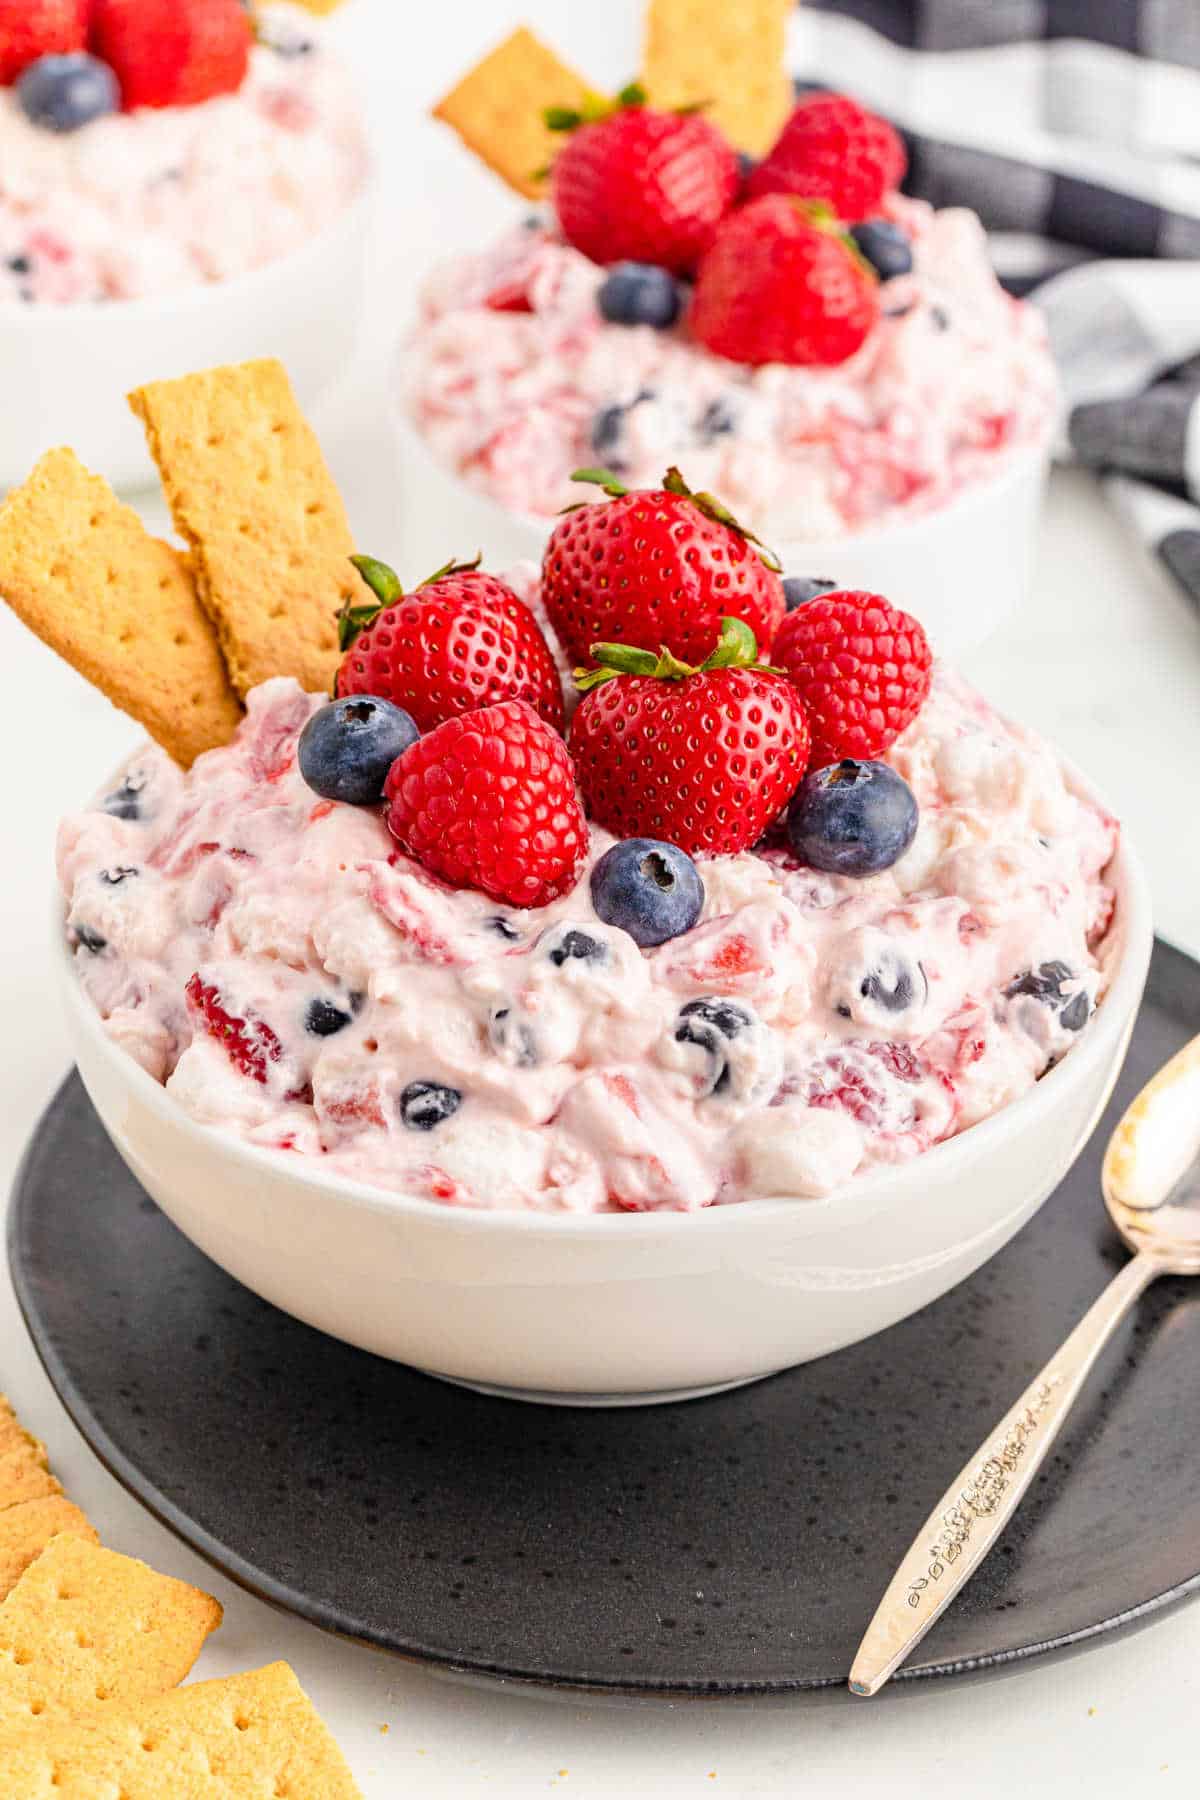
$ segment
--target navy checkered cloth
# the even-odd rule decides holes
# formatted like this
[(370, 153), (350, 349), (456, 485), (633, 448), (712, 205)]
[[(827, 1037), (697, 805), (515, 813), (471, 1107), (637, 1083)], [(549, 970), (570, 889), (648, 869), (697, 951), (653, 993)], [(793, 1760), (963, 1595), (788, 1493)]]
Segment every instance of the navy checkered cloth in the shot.
[(998, 274), (1012, 292), (1031, 295), (1046, 315), (1067, 401), (1061, 452), (1096, 470), (1119, 472), (1104, 488), (1200, 605), (1200, 0), (806, 0), (794, 16), (791, 47), (798, 88), (829, 87), (851, 92), (898, 125), (911, 160), (904, 188), (938, 206), (969, 205), (988, 227)]

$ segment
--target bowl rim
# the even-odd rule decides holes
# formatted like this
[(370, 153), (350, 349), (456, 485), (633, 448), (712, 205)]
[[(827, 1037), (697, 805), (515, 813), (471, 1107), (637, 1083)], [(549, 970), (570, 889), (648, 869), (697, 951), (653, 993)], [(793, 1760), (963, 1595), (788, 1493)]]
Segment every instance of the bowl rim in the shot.
[[(1050, 465), (1057, 421), (1052, 412), (1039, 439), (1014, 445), (998, 455), (999, 466), (983, 477), (967, 483), (938, 506), (836, 537), (795, 538), (769, 532), (770, 547), (787, 562), (794, 555), (835, 556), (876, 547), (895, 547), (952, 517), (958, 522), (977, 506), (997, 498), (1031, 474), (1045, 475)], [(468, 494), (506, 524), (538, 534), (543, 544), (556, 525), (559, 514), (540, 515), (507, 507), (484, 487), (472, 482), (436, 454), (405, 403), (399, 370), (409, 346), (404, 342), (393, 359), (390, 413), (400, 449), (460, 493)]]
[(212, 304), (218, 296), (236, 305), (311, 262), (315, 255), (327, 255), (329, 243), (363, 231), (379, 192), (378, 172), (370, 159), (355, 194), (321, 228), (282, 255), (232, 277), (210, 281), (198, 281), (168, 293), (127, 299), (82, 300), (61, 304), (0, 300), (0, 329), (11, 331), (19, 326), (34, 331), (75, 331), (85, 324), (89, 330), (102, 329), (107, 321), (136, 322), (186, 315)]
[[(836, 1208), (839, 1225), (864, 1219), (902, 1193), (932, 1165), (952, 1178), (956, 1162), (966, 1169), (1010, 1133), (1033, 1133), (1069, 1084), (1082, 1086), (1097, 1065), (1118, 1057), (1142, 993), (1154, 936), (1150, 890), (1143, 863), (1123, 830), (1107, 871), (1116, 892), (1114, 960), (1105, 996), (1078, 1044), (1024, 1093), (984, 1119), (904, 1163), (883, 1166), (816, 1200), (784, 1195), (713, 1205), (690, 1212), (666, 1210), (576, 1214), (531, 1210), (453, 1207), (327, 1172), (297, 1156), (244, 1142), (220, 1128), (190, 1118), (161, 1084), (106, 1034), (100, 1016), (82, 989), (66, 939), (62, 898), (56, 894), (53, 921), (57, 967), (72, 1030), (132, 1089), (133, 1096), (182, 1137), (247, 1167), (344, 1205), (455, 1232), (498, 1232), (505, 1236), (541, 1236), (618, 1243), (675, 1242), (682, 1234), (740, 1238), (760, 1231), (775, 1232), (785, 1220), (821, 1220)], [(1065, 760), (1063, 764), (1071, 790), (1102, 805), (1091, 786)]]

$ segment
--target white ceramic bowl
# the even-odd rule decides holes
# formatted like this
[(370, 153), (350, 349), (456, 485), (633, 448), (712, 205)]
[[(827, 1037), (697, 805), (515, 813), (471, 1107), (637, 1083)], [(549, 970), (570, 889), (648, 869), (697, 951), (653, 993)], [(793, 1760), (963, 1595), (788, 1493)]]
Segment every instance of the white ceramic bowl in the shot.
[(147, 381), (260, 356), (277, 356), (286, 364), (303, 406), (311, 408), (347, 364), (355, 346), (372, 201), (369, 187), (338, 218), (299, 249), (246, 275), (156, 298), (67, 306), (0, 303), (0, 492), (24, 479), (39, 456), (49, 448), (68, 443), (87, 465), (117, 487), (132, 492), (156, 482), (141, 428), (128, 409), (126, 393)]
[[(937, 511), (833, 540), (771, 541), (787, 573), (832, 578), (839, 586), (881, 593), (919, 618), (939, 653), (953, 660), (991, 635), (1021, 602), (1028, 588), (1049, 459), (1048, 444), (1017, 449), (992, 478), (969, 487)], [(406, 569), (415, 581), (420, 572), (441, 566), (451, 554), (465, 555), (484, 544), (490, 568), (499, 569), (523, 559), (539, 562), (554, 521), (509, 510), (438, 461), (412, 422), (398, 411), (396, 423), (400, 460), (402, 542)]]
[(75, 975), (64, 940), (60, 951), (71, 1036), (80, 1073), (110, 1137), (136, 1177), (182, 1231), (222, 1268), (275, 1305), (338, 1338), (442, 1376), (537, 1399), (611, 1404), (677, 1397), (749, 1380), (869, 1337), (933, 1300), (974, 1271), (1023, 1226), (1062, 1177), (1090, 1133), (1116, 1079), (1140, 1000), (1152, 943), (1150, 903), (1140, 863), (1126, 846), (1113, 864), (1118, 906), (1112, 983), (1100, 1008), (1066, 1058), (1015, 1104), (906, 1165), (876, 1172), (823, 1201), (755, 1200), (699, 1212), (571, 1216), (452, 1209), (328, 1176), (296, 1156), (249, 1147), (188, 1117), (161, 1087), (109, 1039)]

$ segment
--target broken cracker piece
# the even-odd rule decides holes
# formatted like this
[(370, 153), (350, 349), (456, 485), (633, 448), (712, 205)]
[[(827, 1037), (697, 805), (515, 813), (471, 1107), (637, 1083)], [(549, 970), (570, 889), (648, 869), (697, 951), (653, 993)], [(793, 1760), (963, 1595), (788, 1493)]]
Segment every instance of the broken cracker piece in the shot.
[(704, 116), (717, 125), (737, 148), (760, 156), (773, 145), (796, 99), (785, 70), (786, 28), (795, 0), (648, 0), (644, 28), (643, 79), (652, 106), (667, 108), (703, 106)]
[(142, 1563), (76, 1537), (60, 1535), (32, 1562), (0, 1605), (0, 1730), (25, 1725), (31, 1719), (69, 1719), (107, 1705), (132, 1705), (171, 1689), (189, 1672), (208, 1634), (221, 1622), (221, 1608), (215, 1600), (182, 1581), (161, 1575)]
[(28, 478), (0, 505), (0, 593), (27, 626), (144, 728), (178, 763), (188, 767), (199, 753), (230, 740), (242, 713), (222, 662), (213, 628), (199, 603), (188, 564), (178, 551), (149, 535), (135, 512), (119, 502), (105, 481), (89, 472), (69, 449), (55, 449), (44, 455)]
[(530, 30), (520, 27), (482, 60), (433, 108), (433, 115), (451, 126), (470, 149), (511, 187), (527, 198), (537, 199), (545, 189), (544, 172), (563, 140), (545, 126), (543, 115), (548, 106), (579, 111), (598, 97), (593, 89)]
[(241, 695), (273, 675), (293, 676), (308, 692), (328, 692), (339, 661), (336, 615), (344, 603), (367, 603), (371, 594), (349, 561), (355, 547), (345, 510), (316, 438), (299, 407), (282, 363), (266, 358), (150, 384), (128, 396), (133, 411), (142, 419), (176, 527), (191, 549), (198, 594), (215, 627), (231, 680)]
[(0, 1599), (6, 1596), (24, 1572), (56, 1535), (66, 1533), (94, 1544), (99, 1542), (98, 1534), (81, 1509), (59, 1492), (14, 1503), (0, 1511)]
[(44, 1800), (52, 1790), (56, 1800), (101, 1800), (119, 1794), (125, 1800), (249, 1800), (275, 1794), (302, 1800), (361, 1800), (361, 1793), (337, 1745), (286, 1663), (277, 1663), (253, 1672), (194, 1684), (134, 1708), (93, 1715), (84, 1723), (0, 1732), (0, 1754), (5, 1800)]

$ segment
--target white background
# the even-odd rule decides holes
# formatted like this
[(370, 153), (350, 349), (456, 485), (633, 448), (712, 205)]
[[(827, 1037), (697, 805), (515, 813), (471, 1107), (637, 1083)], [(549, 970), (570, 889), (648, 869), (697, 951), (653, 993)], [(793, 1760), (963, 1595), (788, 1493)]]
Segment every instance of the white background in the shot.
[[(338, 1642), (268, 1609), (208, 1570), (117, 1488), (79, 1439), (40, 1372), (3, 1274), (0, 1278), (0, 1384), (50, 1449), (54, 1467), (110, 1544), (213, 1588), (226, 1606), (226, 1625), (204, 1654), (197, 1673), (215, 1675), (286, 1656), (332, 1725), (368, 1797), (523, 1797), (555, 1789), (568, 1798), (884, 1794), (895, 1800), (938, 1792), (1129, 1796), (1195, 1794), (1200, 1763), (1195, 1720), (1200, 1701), (1200, 1607), (1185, 1609), (1150, 1630), (1065, 1662), (967, 1688), (919, 1690), (853, 1707), (826, 1703), (593, 1705), (517, 1691), (471, 1689)], [(1032, 596), (1001, 637), (968, 660), (968, 671), (997, 703), (1050, 733), (1096, 781), (1148, 858), (1161, 931), (1200, 955), (1200, 844), (1195, 797), (1200, 760), (1200, 619), (1104, 509), (1086, 477), (1056, 476)], [(383, 190), (367, 327), (359, 359), (320, 423), (361, 543), (405, 566), (397, 535), (395, 475), (383, 401), (389, 348), (410, 307), (413, 281), (435, 253), (493, 233), (512, 201), (423, 111), (479, 50), (523, 18), (538, 26), (600, 84), (614, 84), (636, 66), (635, 0), (441, 0), (351, 0), (332, 27), (358, 65), (379, 148)], [(131, 726), (5, 616), (0, 622), (5, 697), (0, 705), (0, 1030), (3, 1040), (0, 1181), (6, 1189), (29, 1131), (69, 1062), (48, 960), (53, 830), (56, 816), (78, 804), (133, 743)], [(447, 553), (456, 548), (453, 517), (445, 518)]]

